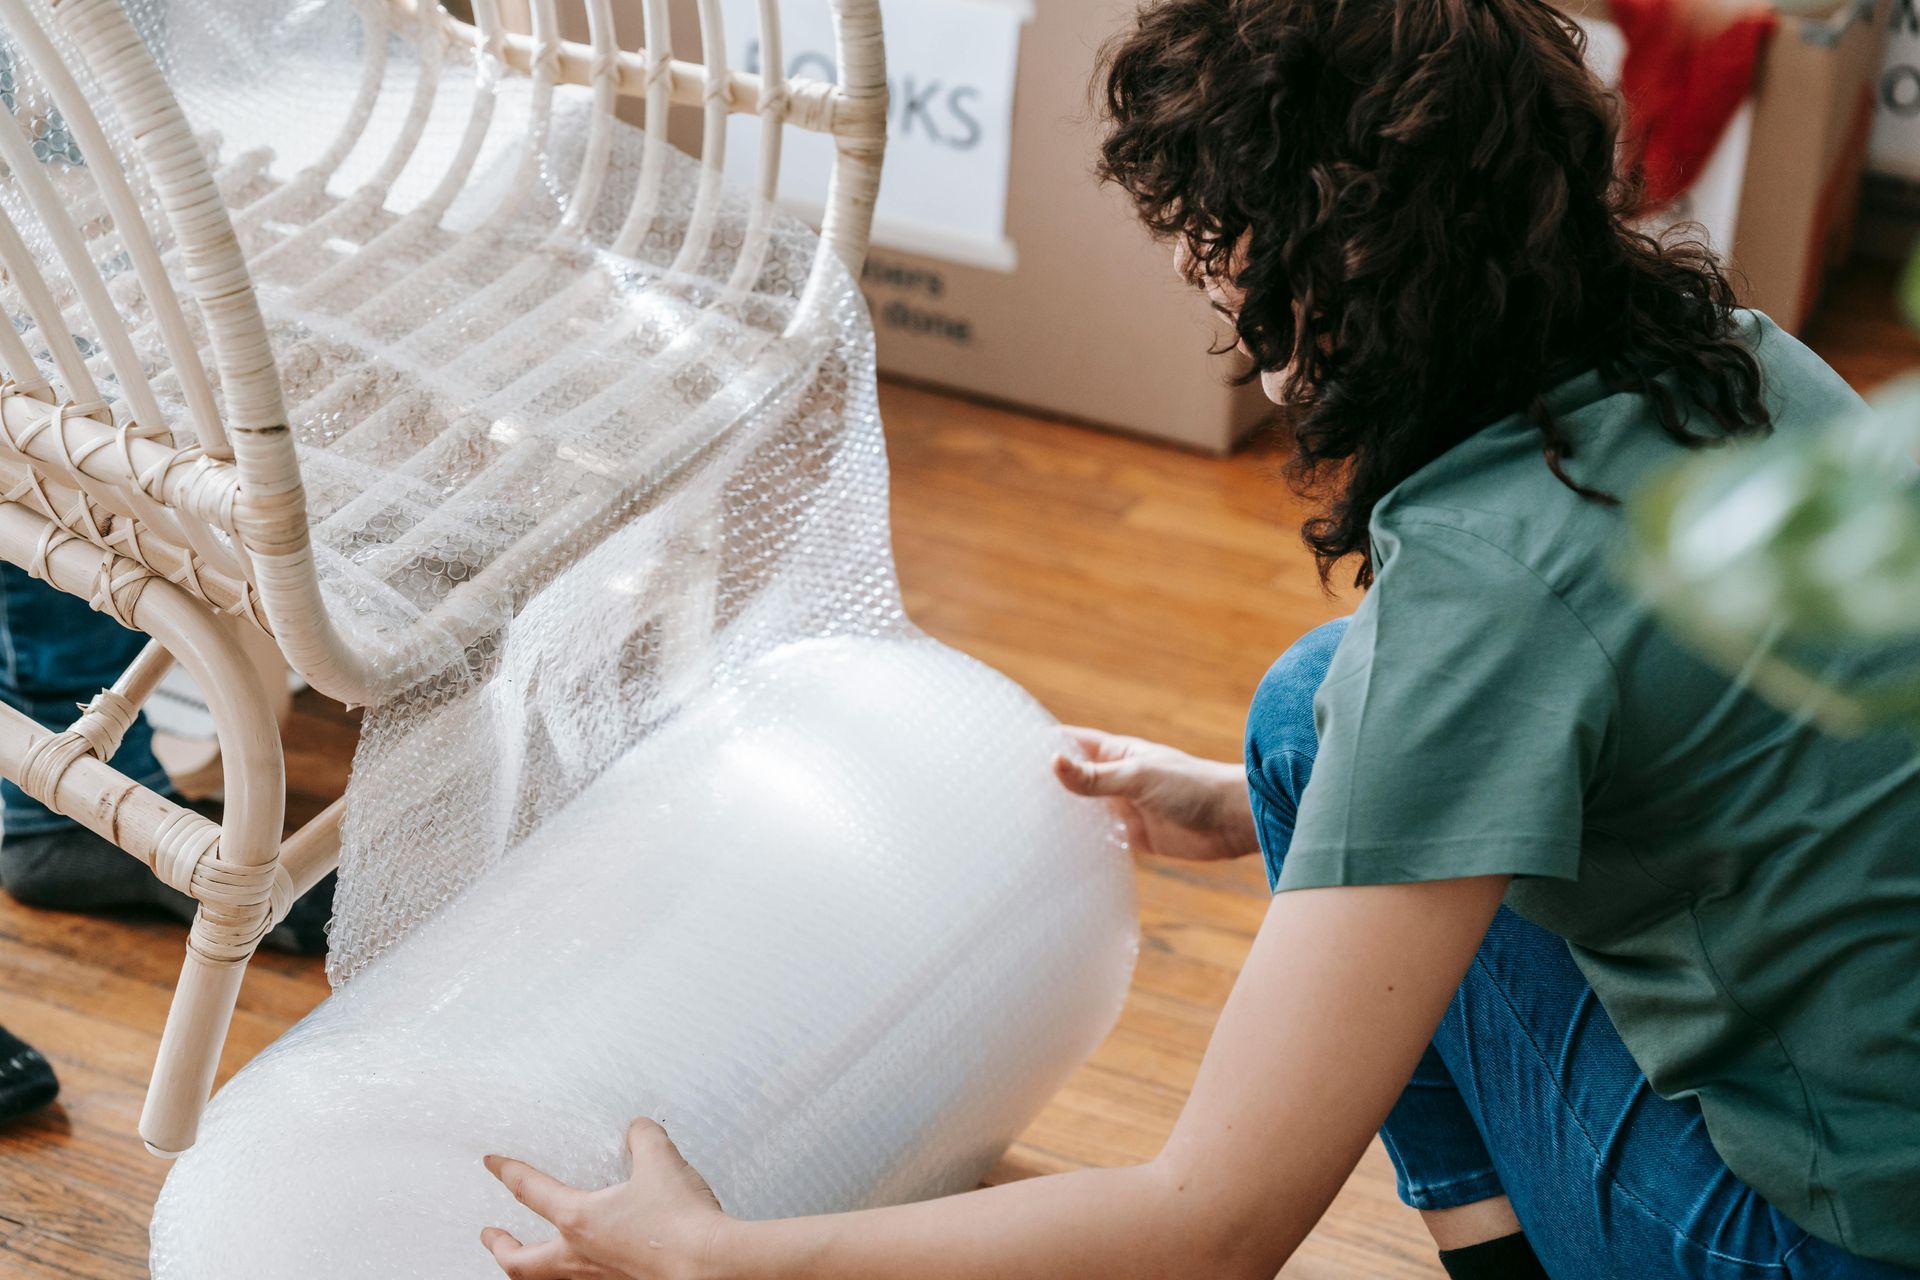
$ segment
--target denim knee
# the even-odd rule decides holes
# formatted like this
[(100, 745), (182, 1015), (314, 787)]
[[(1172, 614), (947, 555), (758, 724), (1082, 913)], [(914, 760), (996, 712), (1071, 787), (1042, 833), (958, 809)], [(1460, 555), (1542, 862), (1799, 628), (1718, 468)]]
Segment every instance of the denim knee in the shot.
[(1344, 618), (1324, 624), (1305, 634), (1275, 661), (1258, 686), (1248, 714), (1244, 751), (1251, 803), (1270, 885), (1276, 884), (1294, 828), (1299, 802), (1310, 776), (1318, 744), (1312, 705), (1350, 620)]

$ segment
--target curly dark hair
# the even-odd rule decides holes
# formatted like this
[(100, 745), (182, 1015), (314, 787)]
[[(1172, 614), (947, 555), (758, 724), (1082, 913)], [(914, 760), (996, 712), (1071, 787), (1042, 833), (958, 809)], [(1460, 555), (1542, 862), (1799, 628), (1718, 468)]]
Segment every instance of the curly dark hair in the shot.
[[(1546, 466), (1571, 489), (1595, 501), (1615, 501), (1569, 475), (1573, 444), (1548, 411), (1543, 392), (1572, 373), (1596, 367), (1613, 387), (1646, 395), (1665, 433), (1690, 445), (1769, 429), (1758, 364), (1735, 328), (1733, 288), (1707, 250), (1696, 242), (1657, 240), (1630, 225), (1635, 185), (1616, 173), (1616, 100), (1586, 69), (1581, 29), (1542, 0), (1154, 0), (1105, 51), (1103, 177), (1123, 186), (1153, 233), (1184, 243), (1190, 282), (1226, 281), (1243, 296), (1230, 318), (1257, 374), (1285, 370), (1293, 447), (1287, 475), (1320, 509), (1301, 529), (1325, 582), (1337, 561), (1359, 555), (1358, 586), (1373, 578), (1368, 529), (1373, 507), (1397, 484), (1489, 422), (1525, 410), (1541, 432)], [(1703, 410), (1719, 430), (1692, 431), (1693, 409)]]

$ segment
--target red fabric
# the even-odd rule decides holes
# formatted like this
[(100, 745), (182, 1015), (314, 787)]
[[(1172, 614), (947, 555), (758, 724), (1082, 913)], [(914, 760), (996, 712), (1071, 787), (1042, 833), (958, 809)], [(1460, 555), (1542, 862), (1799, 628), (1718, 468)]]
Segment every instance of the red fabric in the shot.
[(1704, 22), (1690, 14), (1690, 0), (1610, 0), (1610, 16), (1625, 36), (1626, 54), (1619, 83), (1626, 110), (1625, 161), (1639, 170), (1643, 183), (1641, 213), (1663, 208), (1696, 181), (1730, 120), (1752, 89), (1756, 66), (1778, 21), (1772, 7), (1758, 8), (1724, 23)]

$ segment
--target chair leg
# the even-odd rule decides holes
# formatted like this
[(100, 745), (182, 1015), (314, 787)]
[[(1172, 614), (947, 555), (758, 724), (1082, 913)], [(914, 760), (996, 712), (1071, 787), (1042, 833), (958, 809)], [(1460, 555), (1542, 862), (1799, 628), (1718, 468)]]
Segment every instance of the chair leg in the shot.
[[(190, 944), (165, 1030), (139, 1127), (149, 1152), (170, 1159), (191, 1146), (201, 1108), (210, 1093), (246, 963), (222, 963), (207, 959), (198, 945), (212, 940), (193, 939)], [(276, 923), (284, 908), (337, 865), (344, 802), (336, 801), (281, 847), (276, 906), (267, 924)], [(200, 929), (207, 914), (204, 909), (194, 928)]]
[[(148, 1149), (162, 1156), (177, 1155), (192, 1145), (202, 1110), (210, 1094), (246, 964), (274, 920), (276, 900), (286, 897), (278, 866), (285, 794), (284, 769), (274, 704), (228, 619), (217, 619), (181, 596), (185, 617), (154, 616), (154, 631), (206, 695), (221, 747), (226, 800), (216, 859), (210, 865), (206, 851), (182, 851), (201, 868), (188, 889), (200, 900), (178, 986), (161, 1041), (139, 1128)], [(155, 582), (141, 599), (143, 605), (172, 597)], [(156, 852), (156, 869), (168, 860), (165, 850)]]
[(165, 1027), (140, 1119), (139, 1132), (149, 1152), (167, 1159), (183, 1153), (194, 1141), (201, 1112), (210, 1095), (246, 964), (210, 961), (189, 946)]

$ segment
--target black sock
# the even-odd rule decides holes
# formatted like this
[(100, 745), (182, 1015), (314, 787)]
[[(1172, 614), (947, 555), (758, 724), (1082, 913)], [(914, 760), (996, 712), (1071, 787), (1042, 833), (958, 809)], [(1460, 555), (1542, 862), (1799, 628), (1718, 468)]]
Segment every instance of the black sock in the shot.
[(1460, 1249), (1440, 1251), (1439, 1259), (1451, 1280), (1550, 1280), (1523, 1233), (1516, 1233)]
[(50, 1104), (58, 1094), (58, 1084), (51, 1066), (39, 1052), (0, 1026), (0, 1122), (12, 1120)]

